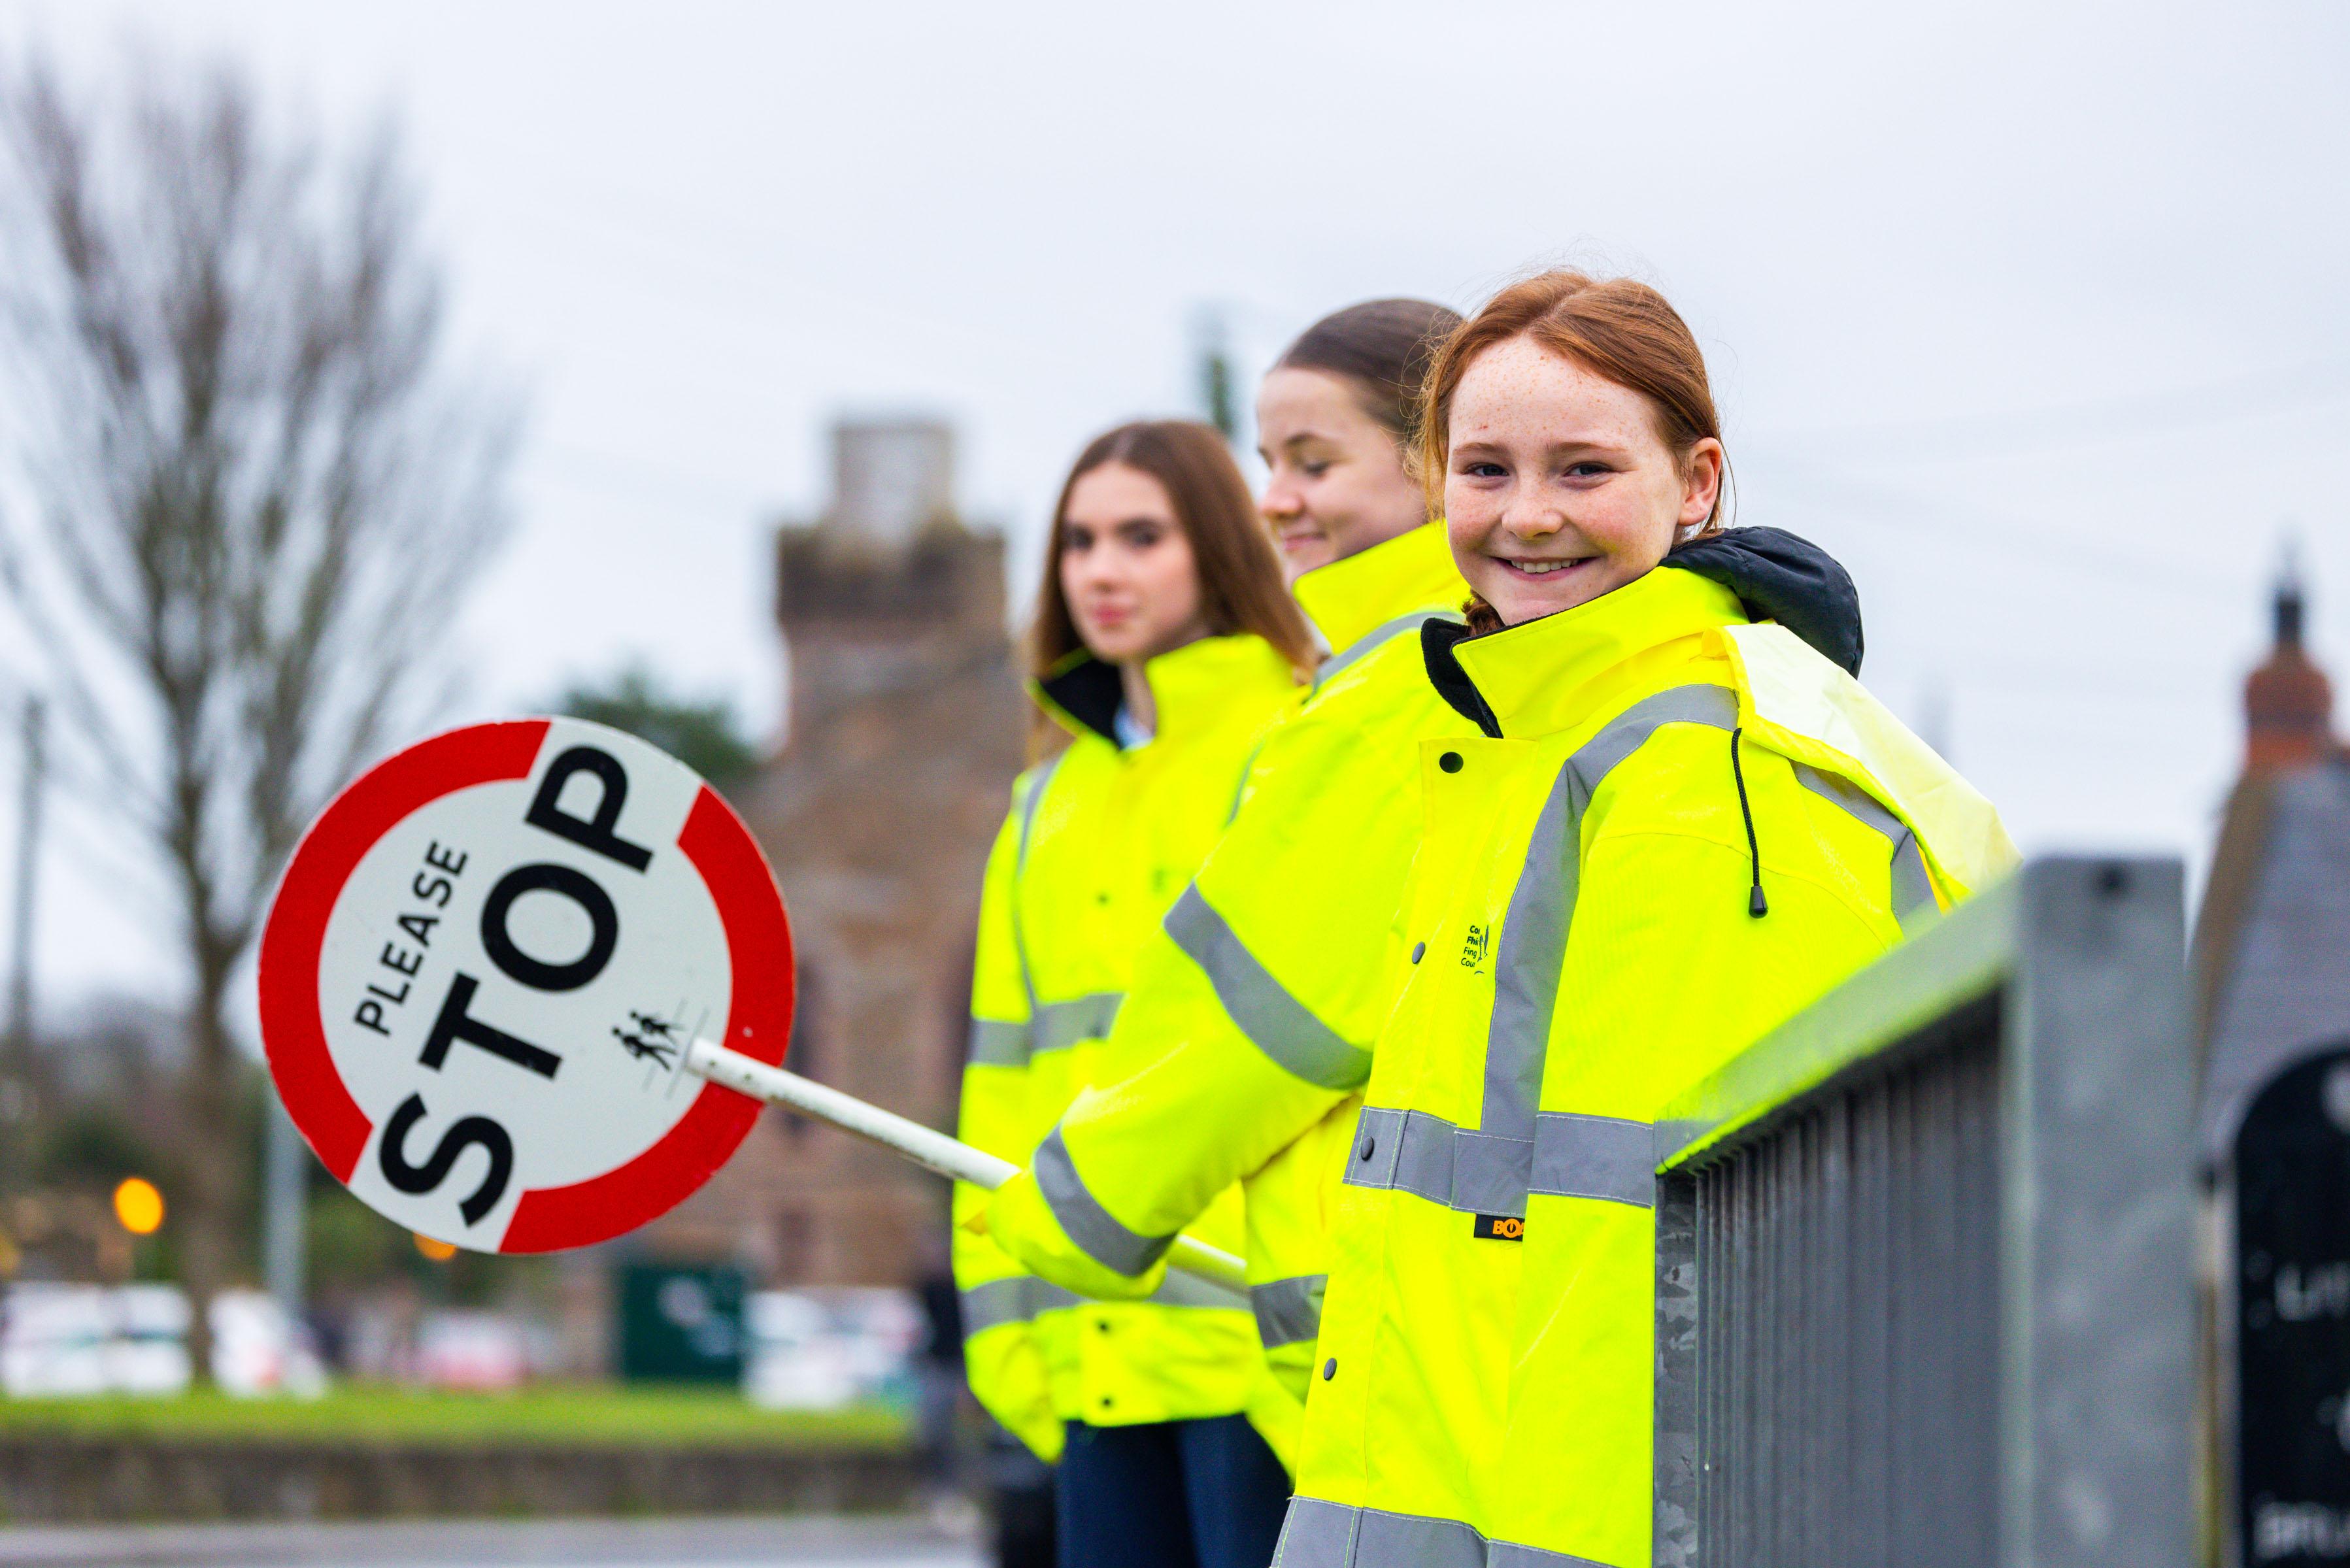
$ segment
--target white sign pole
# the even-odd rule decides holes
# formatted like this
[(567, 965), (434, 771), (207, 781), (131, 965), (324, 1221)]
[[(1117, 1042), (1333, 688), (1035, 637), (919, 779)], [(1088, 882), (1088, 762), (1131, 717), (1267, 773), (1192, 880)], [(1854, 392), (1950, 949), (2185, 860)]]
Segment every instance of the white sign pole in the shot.
[[(688, 1048), (682, 1064), (685, 1070), (761, 1100), (785, 1105), (889, 1148), (938, 1174), (993, 1190), (1015, 1175), (1020, 1168), (928, 1127), (832, 1088), (698, 1037)], [(1248, 1290), (1242, 1259), (1183, 1234), (1177, 1237), (1167, 1257), (1170, 1266), (1238, 1293)]]

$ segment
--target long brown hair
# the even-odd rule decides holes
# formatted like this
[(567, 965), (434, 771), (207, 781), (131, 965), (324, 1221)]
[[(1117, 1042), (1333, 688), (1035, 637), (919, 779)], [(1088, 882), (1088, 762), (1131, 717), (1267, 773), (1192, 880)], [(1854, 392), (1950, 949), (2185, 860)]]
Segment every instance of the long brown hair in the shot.
[(1065, 546), (1066, 512), (1075, 485), (1087, 472), (1118, 462), (1149, 475), (1163, 487), (1192, 552), (1203, 614), (1211, 635), (1252, 633), (1265, 639), (1301, 674), (1312, 662), (1311, 638), (1303, 617), (1283, 585), (1280, 565), (1249, 489), (1222, 435), (1207, 425), (1187, 420), (1131, 422), (1103, 433), (1087, 446), (1073, 466), (1056, 501), (1027, 649), (1030, 675), (1044, 680), (1083, 646), (1061, 585), (1059, 564)]
[(1439, 345), (1462, 324), (1462, 317), (1444, 306), (1411, 298), (1388, 298), (1365, 302), (1339, 310), (1312, 324), (1284, 352), (1274, 367), (1315, 370), (1342, 378), (1355, 389), (1358, 405), (1406, 451), (1409, 446), (1422, 385)]
[[(1699, 441), (1721, 441), (1721, 424), (1701, 351), (1684, 320), (1658, 290), (1630, 278), (1596, 279), (1571, 269), (1542, 272), (1503, 289), (1445, 341), (1436, 356), (1421, 394), (1416, 462), (1433, 513), (1441, 513), (1451, 402), (1468, 366), (1485, 349), (1521, 336), (1602, 378), (1643, 395), (1653, 409), (1658, 436), (1683, 467)], [(1712, 512), (1690, 538), (1720, 534), (1731, 481), (1725, 455), (1723, 483)]]

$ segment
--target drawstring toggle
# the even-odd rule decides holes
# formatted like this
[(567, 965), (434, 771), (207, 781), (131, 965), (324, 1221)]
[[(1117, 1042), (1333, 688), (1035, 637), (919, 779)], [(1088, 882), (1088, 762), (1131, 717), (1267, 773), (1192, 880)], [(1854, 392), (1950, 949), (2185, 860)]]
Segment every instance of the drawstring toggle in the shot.
[(1759, 849), (1752, 811), (1743, 780), (1740, 753), (1742, 727), (1733, 727), (1731, 735), (1731, 753), (1734, 777), (1745, 830), (1749, 844), (1752, 877), (1748, 911), (1751, 917), (1761, 918), (1768, 913), (1768, 906), (1760, 877)]

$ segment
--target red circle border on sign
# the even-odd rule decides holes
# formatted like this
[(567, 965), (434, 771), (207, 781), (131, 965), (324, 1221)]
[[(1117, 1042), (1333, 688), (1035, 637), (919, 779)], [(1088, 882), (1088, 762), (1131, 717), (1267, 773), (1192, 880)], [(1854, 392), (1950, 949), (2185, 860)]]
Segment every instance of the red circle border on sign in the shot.
[[(705, 784), (676, 841), (712, 893), (727, 936), (730, 969), (730, 1012), (723, 1044), (771, 1065), (782, 1065), (788, 1042), (795, 998), (795, 964), (787, 916), (770, 868), (749, 831), (723, 800)], [(700, 1188), (737, 1149), (762, 1109), (761, 1102), (714, 1083), (705, 1083), (689, 1109), (664, 1137), (629, 1163), (596, 1178), (565, 1187), (525, 1191), (501, 1242), (501, 1252), (542, 1252), (603, 1241), (655, 1219)], [(769, 955), (779, 955), (780, 986), (751, 982)]]
[[(290, 858), (265, 927), (258, 960), (260, 1020), (271, 1073), (290, 1117), (330, 1171), (348, 1186), (374, 1127), (342, 1083), (327, 1044), (317, 981), (325, 933), (337, 899), (367, 851), (415, 810), (464, 788), (528, 777), (552, 722), (538, 719), (474, 725), (432, 737), (385, 760), (346, 788), (313, 826)], [(500, 1245), (502, 1252), (538, 1252), (606, 1241), (656, 1218), (691, 1194), (733, 1154), (756, 1120), (761, 1103), (734, 1090), (705, 1083), (687, 1110), (657, 1142), (620, 1168), (577, 1184), (523, 1192)], [(783, 900), (762, 851), (738, 815), (704, 784), (676, 841), (710, 891), (728, 940), (731, 1005), (723, 1044), (770, 1064), (782, 1064), (788, 1043), (795, 991), (791, 933)]]
[(327, 925), (342, 889), (366, 853), (404, 818), (432, 801), (474, 785), (528, 777), (550, 725), (538, 719), (473, 726), (430, 738), (386, 760), (352, 783), (314, 823), (291, 857), (267, 918), (258, 960), (259, 1016), (271, 1074), (289, 1115), (330, 1172), (348, 1185), (374, 1128), (343, 1084), (327, 1044), (317, 992), (317, 974)]

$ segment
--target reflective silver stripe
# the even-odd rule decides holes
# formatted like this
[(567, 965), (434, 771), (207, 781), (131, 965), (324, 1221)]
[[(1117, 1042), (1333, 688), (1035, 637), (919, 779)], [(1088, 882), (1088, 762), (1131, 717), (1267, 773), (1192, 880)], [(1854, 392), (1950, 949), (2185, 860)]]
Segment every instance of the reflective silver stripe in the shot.
[(1024, 1276), (1014, 1276), (987, 1282), (959, 1292), (963, 1334), (966, 1340), (989, 1329), (1028, 1320), (1033, 1314), (1030, 1287), (1041, 1282)]
[(1533, 1180), (1541, 1077), (1579, 879), (1581, 822), (1607, 776), (1667, 723), (1692, 723), (1730, 731), (1737, 722), (1736, 694), (1725, 686), (1692, 685), (1654, 693), (1611, 721), (1565, 761), (1536, 819), (1522, 871), (1513, 890), (1494, 957), (1495, 997), (1489, 1024), (1479, 1127), (1469, 1130), (1426, 1113), (1364, 1108), (1345, 1180), (1352, 1185), (1397, 1188), (1471, 1213), (1522, 1216)]
[(1351, 1559), (1357, 1510), (1321, 1500), (1295, 1495), (1289, 1503), (1271, 1568), (1347, 1568)]
[(1316, 693), (1332, 678), (1398, 637), (1417, 631), (1428, 619), (1438, 618), (1457, 621), (1460, 618), (1434, 611), (1421, 610), (1384, 623), (1356, 640), (1346, 649), (1323, 660), (1317, 668), (1309, 696)]
[(1531, 1189), (1534, 1194), (1606, 1199), (1648, 1208), (1654, 1205), (1653, 1128), (1649, 1123), (1579, 1114), (1545, 1112), (1537, 1116)]
[(1906, 832), (1895, 845), (1891, 867), (1891, 883), (1895, 911), (1906, 932), (1914, 932), (1920, 922), (1939, 913), (1939, 907), (1919, 844), (1913, 832)]
[(1108, 1034), (1123, 999), (1120, 993), (1103, 992), (1042, 1005), (1036, 1009), (1033, 1050), (1037, 1053), (1068, 1048), (1085, 1040), (1105, 1038)]
[(1703, 724), (1727, 731), (1737, 725), (1737, 695), (1725, 686), (1694, 685), (1655, 693), (1619, 714), (1569, 757), (1554, 784), (1530, 839), (1524, 867), (1511, 897), (1495, 959), (1496, 992), (1488, 1038), (1480, 1130), (1513, 1138), (1531, 1139), (1553, 1012), (1579, 882), (1581, 824), (1592, 800), (1607, 775), (1668, 723)]
[(1361, 1568), (1484, 1568), (1486, 1540), (1471, 1527), (1458, 1521), (1360, 1508), (1355, 1521), (1353, 1564)]
[(966, 1063), (972, 1065), (1024, 1066), (1030, 1054), (1028, 1024), (1003, 1020), (973, 1018), (971, 1023)]
[(1316, 1339), (1327, 1276), (1324, 1274), (1299, 1276), (1252, 1286), (1249, 1294), (1263, 1346), (1267, 1349)]
[(1939, 906), (1918, 840), (1907, 824), (1864, 789), (1848, 779), (1798, 763), (1794, 766), (1797, 778), (1805, 787), (1835, 805), (1888, 839), (1892, 845), (1891, 889), (1894, 913), (1905, 930), (1914, 929), (1918, 919), (1939, 913)]
[(1033, 1316), (1050, 1311), (1070, 1308), (1086, 1304), (1087, 1298), (1038, 1278), (1026, 1280), (1028, 1315)]
[[(1654, 693), (1617, 716), (1569, 757), (1552, 787), (1530, 839), (1524, 867), (1511, 897), (1495, 956), (1495, 999), (1489, 1029), (1479, 1136), (1505, 1139), (1531, 1153), (1541, 1081), (1567, 937), (1579, 885), (1581, 822), (1607, 776), (1667, 723), (1701, 724), (1727, 731), (1737, 725), (1737, 698), (1732, 689), (1694, 684)], [(1480, 1213), (1521, 1214), (1531, 1173), (1522, 1165), (1507, 1189), (1482, 1192), (1475, 1208)]]
[(1038, 1010), (1038, 1000), (1021, 923), (1021, 892), (1035, 816), (1048, 783), (1064, 753), (1042, 763), (1021, 805), (1020, 826), (1016, 841), (1015, 860), (1009, 894), (1011, 933), (1024, 992), (1028, 1001), (1032, 1017)]
[(1249, 1300), (1239, 1293), (1205, 1281), (1170, 1272), (1159, 1288), (1141, 1302), (1097, 1302), (1040, 1279), (1027, 1280), (1029, 1315), (1090, 1305), (1150, 1304), (1155, 1306), (1243, 1312), (1250, 1309)]
[(1141, 1274), (1161, 1257), (1172, 1243), (1173, 1236), (1146, 1237), (1131, 1231), (1107, 1212), (1085, 1186), (1076, 1170), (1057, 1125), (1037, 1148), (1033, 1168), (1039, 1188), (1056, 1220), (1087, 1254), (1111, 1271), (1130, 1276)]
[(1250, 1299), (1239, 1293), (1188, 1274), (1170, 1271), (1148, 1300), (1153, 1305), (1246, 1312), (1251, 1310)]
[[(975, 1018), (972, 1021), (967, 1061), (973, 1064), (1024, 1066), (1034, 1054), (1071, 1047), (1082, 1041), (1107, 1037), (1123, 998), (1120, 993), (1097, 993), (1053, 1003), (1036, 1003), (1030, 985), (1033, 1023)], [(1029, 981), (1024, 958), (1023, 982)]]
[[(1036, 1004), (1032, 990), (1033, 1023), (975, 1018), (972, 1021), (967, 1061), (973, 1064), (1016, 1066), (1026, 1064), (1033, 1054), (1071, 1047), (1082, 1041), (1107, 1037), (1123, 999), (1120, 993), (1097, 993), (1053, 1003)], [(1024, 982), (1027, 979), (1024, 960)]]
[[(988, 1329), (1013, 1323), (1027, 1322), (1044, 1313), (1101, 1304), (1035, 1276), (1014, 1276), (987, 1282), (959, 1293), (966, 1339)], [(1240, 1293), (1193, 1277), (1170, 1272), (1163, 1283), (1142, 1303), (1109, 1303), (1245, 1312), (1252, 1303)]]
[(1044, 793), (1064, 753), (1058, 753), (1039, 765), (1033, 784), (1023, 800), (1021, 824), (1017, 840), (1015, 866), (1024, 868), (1030, 844), (1034, 824)]
[(1301, 1496), (1291, 1501), (1272, 1568), (1606, 1568), (1593, 1559), (1488, 1539), (1465, 1522), (1352, 1506)]
[(1293, 1498), (1273, 1562), (1273, 1568), (1485, 1568), (1486, 1543), (1482, 1534), (1462, 1522), (1350, 1506), (1301, 1496)]
[(1188, 887), (1164, 919), (1164, 928), (1176, 945), (1205, 971), (1228, 1014), (1256, 1047), (1294, 1075), (1322, 1087), (1345, 1090), (1360, 1086), (1367, 1079), (1371, 1055), (1331, 1029), (1293, 996), (1275, 976), (1253, 954), (1194, 886)]
[(1466, 1213), (1522, 1214), (1533, 1158), (1533, 1138), (1508, 1138), (1461, 1127), (1430, 1113), (1367, 1106), (1358, 1114), (1355, 1144), (1342, 1179), (1352, 1186), (1403, 1190)]
[(1536, 1568), (1540, 1564), (1551, 1568), (1606, 1568), (1596, 1561), (1558, 1552), (1503, 1542), (1496, 1541), (1488, 1543), (1487, 1568)]

